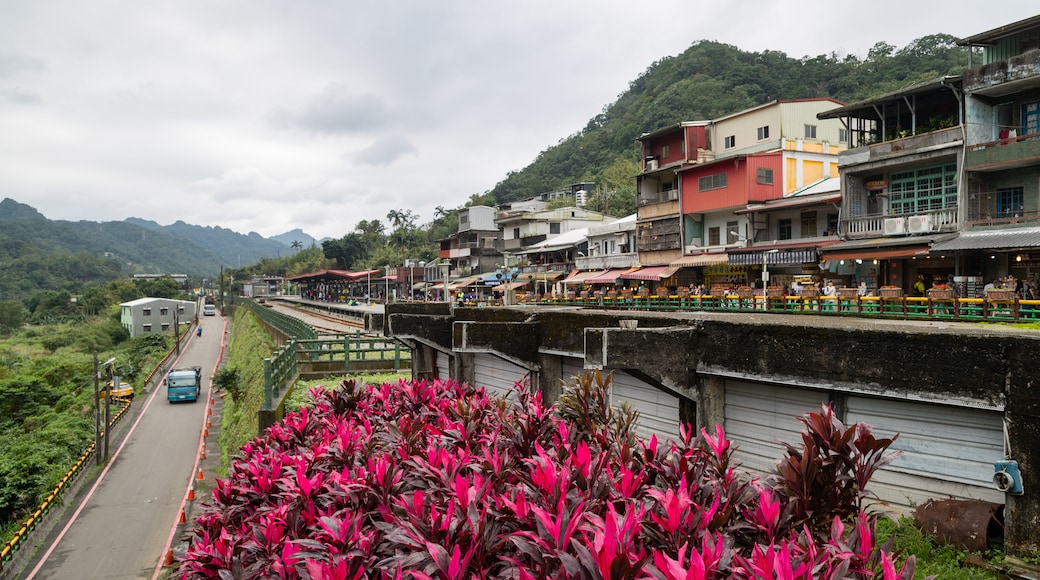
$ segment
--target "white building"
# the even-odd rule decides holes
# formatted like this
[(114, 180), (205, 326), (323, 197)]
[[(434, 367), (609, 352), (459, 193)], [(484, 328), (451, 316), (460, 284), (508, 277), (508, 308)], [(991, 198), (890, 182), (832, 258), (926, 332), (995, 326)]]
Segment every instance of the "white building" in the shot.
[(161, 298), (150, 298), (146, 297), (120, 304), (120, 321), (132, 337), (153, 333), (163, 333), (171, 331), (175, 323), (183, 325), (191, 322), (196, 316), (196, 302)]

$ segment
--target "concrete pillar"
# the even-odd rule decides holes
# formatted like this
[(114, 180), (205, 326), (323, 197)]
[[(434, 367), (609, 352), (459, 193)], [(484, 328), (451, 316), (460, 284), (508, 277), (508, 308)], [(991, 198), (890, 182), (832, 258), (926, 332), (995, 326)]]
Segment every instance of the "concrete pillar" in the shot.
[(562, 393), (562, 357), (555, 355), (539, 354), (539, 362), (541, 369), (538, 375), (539, 379), (539, 383), (538, 387), (542, 396), (543, 405), (548, 406), (554, 404)]
[(474, 363), (475, 357), (474, 353), (456, 352), (453, 361), (452, 376), (457, 382), (471, 385), (475, 384)]
[(416, 343), (412, 351), (412, 380), (432, 380), (434, 376), (434, 358), (436, 355), (436, 350), (422, 343)]
[(700, 378), (697, 390), (699, 399), (696, 411), (698, 415), (698, 426), (712, 432), (715, 425), (725, 425), (725, 387), (723, 378), (714, 376)]

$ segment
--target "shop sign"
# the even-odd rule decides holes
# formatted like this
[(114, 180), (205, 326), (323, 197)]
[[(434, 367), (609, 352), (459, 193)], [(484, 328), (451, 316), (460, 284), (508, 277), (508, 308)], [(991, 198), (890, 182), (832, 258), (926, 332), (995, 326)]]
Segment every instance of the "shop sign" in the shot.
[(864, 182), (864, 188), (868, 191), (882, 191), (887, 188), (888, 182), (886, 179), (874, 179), (872, 180), (868, 180)]

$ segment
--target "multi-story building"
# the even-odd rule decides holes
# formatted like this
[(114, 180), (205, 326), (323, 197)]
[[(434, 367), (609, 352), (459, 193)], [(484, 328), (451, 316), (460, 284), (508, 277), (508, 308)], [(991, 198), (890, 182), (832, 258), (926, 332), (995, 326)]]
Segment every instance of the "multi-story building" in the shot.
[(457, 233), (440, 241), (439, 260), (449, 262), (451, 276), (469, 276), (492, 270), (502, 262), (502, 253), (495, 247), (500, 238), (500, 232), (495, 222), (495, 208), (487, 206), (473, 206), (460, 209), (458, 213), (459, 220)]
[[(959, 40), (958, 44), (969, 48), (970, 68), (963, 73), (965, 151), (960, 201), (962, 226), (958, 238), (935, 244), (931, 254), (942, 253), (955, 255), (958, 272), (989, 280), (1010, 274), (1019, 279), (1036, 283), (1040, 270), (1040, 15)], [(981, 47), (981, 63), (977, 59), (976, 47)]]
[(693, 164), (708, 161), (714, 157), (711, 144), (710, 120), (679, 123), (639, 136), (643, 158), (642, 172), (637, 176), (637, 230), (636, 249), (640, 261), (647, 265), (669, 264), (683, 255), (679, 197), (678, 170)]
[(858, 270), (849, 274), (854, 278), (880, 277), (881, 284), (910, 288), (917, 276), (945, 279), (954, 267), (952, 256), (929, 256), (930, 244), (945, 240), (958, 230), (962, 214), (959, 209), (961, 182), (959, 171), (963, 158), (965, 128), (960, 104), (962, 98), (960, 76), (946, 76), (819, 114), (821, 120), (840, 120), (848, 132), (851, 147), (839, 155), (842, 197), (838, 229), (844, 242), (829, 247), (822, 257), (828, 262), (857, 264)]
[(495, 248), (503, 254), (515, 254), (526, 248), (532, 247), (552, 236), (556, 236), (572, 230), (600, 225), (604, 222), (604, 214), (574, 206), (547, 210), (545, 202), (531, 203), (533, 199), (526, 202), (514, 203), (501, 205), (496, 215), (495, 221), (500, 232), (501, 237)]
[(196, 315), (196, 302), (160, 298), (152, 298), (146, 297), (120, 304), (120, 321), (132, 337), (153, 333), (164, 333), (172, 331), (177, 324), (184, 325), (189, 324)]

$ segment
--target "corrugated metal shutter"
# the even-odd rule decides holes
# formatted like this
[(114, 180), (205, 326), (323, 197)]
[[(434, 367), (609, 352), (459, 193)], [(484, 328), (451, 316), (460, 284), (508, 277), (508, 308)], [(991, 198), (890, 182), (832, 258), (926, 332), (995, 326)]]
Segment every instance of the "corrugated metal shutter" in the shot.
[(678, 397), (640, 379), (622, 371), (614, 371), (611, 396), (611, 405), (617, 407), (626, 402), (640, 413), (636, 428), (638, 436), (647, 440), (654, 433), (659, 438), (679, 439), (679, 402)]
[(451, 355), (448, 353), (440, 351), (435, 351), (436, 355), (435, 362), (436, 376), (443, 381), (451, 378)]
[(511, 393), (514, 383), (522, 381), (529, 377), (530, 371), (516, 364), (490, 353), (475, 353), (474, 358), (474, 381), (477, 386), (485, 387), (490, 395), (503, 396)]
[(1003, 458), (1003, 416), (1000, 412), (907, 401), (854, 397), (847, 400), (846, 424), (863, 423), (872, 426), (875, 436), (888, 437), (900, 433), (892, 448), (904, 453), (874, 478), (870, 489), (894, 509), (903, 513), (931, 498), (951, 497), (1004, 503), (1004, 496), (992, 485), (993, 463)]
[(584, 370), (584, 359), (566, 357), (562, 359), (561, 378), (564, 383), (564, 390), (574, 384), (575, 377), (580, 375)]
[(825, 392), (774, 385), (727, 381), (725, 391), (725, 403), (724, 407), (726, 436), (738, 447), (734, 455), (746, 469), (760, 474), (773, 473), (783, 453), (781, 442), (800, 442), (803, 426), (798, 420), (804, 413), (818, 410), (829, 397)]

